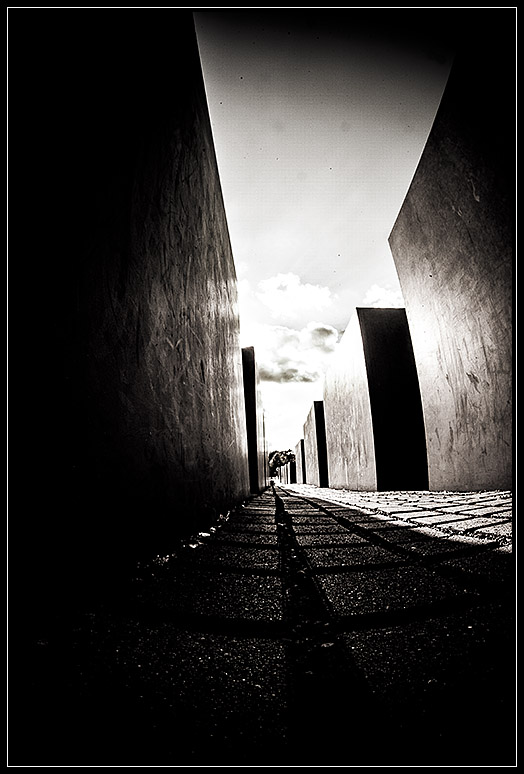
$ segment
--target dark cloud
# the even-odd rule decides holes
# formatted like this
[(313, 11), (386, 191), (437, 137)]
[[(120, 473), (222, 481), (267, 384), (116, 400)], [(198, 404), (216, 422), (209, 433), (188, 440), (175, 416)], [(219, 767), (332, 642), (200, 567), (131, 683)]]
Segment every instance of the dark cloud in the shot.
[(279, 365), (275, 363), (271, 369), (263, 365), (259, 369), (260, 377), (262, 381), (281, 383), (311, 383), (316, 381), (320, 378), (321, 373), (317, 371), (313, 372), (309, 372), (302, 370), (297, 367), (291, 367), (284, 365)]
[(327, 353), (333, 352), (336, 346), (338, 338), (338, 332), (332, 326), (326, 325), (318, 325), (311, 329), (311, 343), (316, 347)]

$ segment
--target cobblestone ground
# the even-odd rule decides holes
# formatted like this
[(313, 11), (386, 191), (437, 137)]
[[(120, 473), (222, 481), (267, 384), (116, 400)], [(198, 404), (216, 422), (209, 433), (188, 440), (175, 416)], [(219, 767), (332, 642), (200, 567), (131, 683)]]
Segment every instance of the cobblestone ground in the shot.
[(430, 527), (443, 534), (469, 536), (480, 539), (497, 540), (501, 546), (511, 547), (513, 535), (512, 514), (512, 493), (508, 491), (452, 492), (397, 492), (361, 492), (317, 487), (305, 484), (284, 485), (285, 490), (308, 497), (318, 498), (343, 505), (356, 507), (363, 512), (392, 519), (416, 526)]
[(136, 568), (136, 574), (102, 602), (39, 631), (20, 651), (20, 669), (10, 676), (16, 697), (11, 714), (10, 765), (127, 766), (511, 766), (515, 764), (515, 578), (511, 547), (511, 493), (355, 493), (290, 484), (251, 499), (212, 527)]

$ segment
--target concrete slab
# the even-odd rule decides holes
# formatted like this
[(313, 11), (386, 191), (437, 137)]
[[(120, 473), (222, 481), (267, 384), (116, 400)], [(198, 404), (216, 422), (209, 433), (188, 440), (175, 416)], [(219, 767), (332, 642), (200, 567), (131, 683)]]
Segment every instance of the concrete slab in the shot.
[(348, 531), (345, 527), (339, 525), (334, 522), (332, 526), (328, 524), (324, 526), (306, 525), (308, 524), (300, 525), (293, 525), (293, 530), (296, 535), (326, 536), (333, 535), (347, 535)]
[(313, 547), (351, 545), (359, 545), (364, 546), (369, 544), (364, 537), (345, 532), (345, 534), (330, 533), (326, 533), (320, 534), (297, 534), (297, 541), (299, 545)]
[(491, 537), (503, 539), (507, 541), (513, 541), (513, 525), (509, 521), (501, 524), (495, 524), (487, 528), (483, 528), (476, 530), (473, 534), (477, 536), (485, 535)]
[(490, 528), (499, 524), (508, 523), (507, 520), (503, 519), (499, 520), (495, 516), (491, 517), (481, 517), (473, 516), (475, 517), (466, 518), (457, 521), (453, 521), (453, 529), (460, 531), (467, 531), (476, 530), (482, 528)]
[(241, 575), (229, 572), (205, 570), (196, 566), (192, 568), (185, 567), (173, 577), (172, 585), (164, 585), (157, 590), (156, 604), (174, 614), (208, 616), (219, 616), (225, 619), (239, 619), (247, 621), (263, 621), (272, 622), (282, 620), (282, 583), (280, 578), (260, 575)]
[(478, 540), (457, 534), (450, 536), (439, 536), (438, 538), (418, 541), (413, 541), (409, 546), (410, 551), (415, 555), (427, 557), (434, 557), (442, 554), (463, 553), (468, 547), (472, 548), (478, 546)]
[(276, 546), (272, 549), (255, 547), (246, 545), (241, 547), (226, 546), (210, 542), (201, 546), (191, 554), (191, 564), (230, 568), (237, 568), (247, 570), (267, 570), (276, 572), (279, 567), (279, 553)]
[(257, 534), (269, 534), (276, 533), (276, 523), (273, 517), (273, 521), (247, 520), (236, 520), (225, 524), (219, 528), (215, 534), (233, 532), (246, 532)]
[(417, 524), (432, 525), (439, 525), (437, 524), (447, 525), (451, 528), (455, 522), (458, 522), (464, 520), (460, 514), (450, 513), (435, 512), (429, 515), (426, 513), (420, 516), (411, 516), (411, 520)]
[(339, 546), (316, 548), (318, 547), (305, 547), (304, 552), (311, 565), (317, 568), (324, 567), (346, 567), (370, 565), (390, 564), (392, 563), (397, 564), (403, 561), (399, 557), (386, 549), (370, 545), (355, 546), (343, 548)]
[(270, 516), (256, 516), (247, 514), (237, 518), (231, 519), (222, 526), (222, 529), (260, 529), (270, 533), (276, 524), (274, 513)]
[[(281, 643), (261, 638), (246, 638), (181, 630), (170, 624), (164, 624), (156, 628), (144, 627), (142, 623), (131, 621), (125, 631), (115, 633), (112, 660), (112, 672), (126, 672), (129, 694), (141, 696), (144, 706), (153, 705), (157, 710), (151, 714), (167, 733), (170, 726), (173, 743), (172, 761), (176, 760), (176, 748), (181, 747), (185, 751), (184, 758), (211, 765), (232, 756), (237, 759), (243, 746), (248, 742), (251, 754), (264, 761), (264, 746), (269, 745), (278, 748), (285, 734), (287, 693), (285, 648)], [(152, 732), (145, 726), (138, 740)], [(149, 752), (149, 762), (157, 759), (152, 748)], [(126, 741), (132, 750), (137, 742), (131, 738)]]
[(451, 558), (442, 562), (440, 566), (449, 570), (458, 571), (471, 580), (475, 580), (490, 583), (503, 584), (511, 590), (515, 590), (516, 570), (516, 565), (512, 554), (503, 552), (494, 547), (479, 555)]
[(321, 577), (318, 581), (332, 606), (335, 614), (345, 616), (402, 610), (447, 599), (454, 599), (463, 594), (462, 590), (455, 584), (427, 570), (416, 567), (400, 567), (392, 569), (359, 571)]
[[(486, 664), (492, 661), (494, 648), (500, 659), (504, 659), (506, 654), (512, 651), (512, 627), (508, 623), (506, 613), (497, 606), (486, 606), (455, 614), (450, 614), (398, 626), (377, 628), (345, 634), (340, 637), (359, 667), (365, 674), (369, 685), (373, 691), (404, 707), (404, 711), (413, 711), (425, 697), (433, 695), (435, 690), (444, 691), (454, 681), (459, 694), (478, 680), (479, 685), (489, 686), (492, 678), (486, 669)], [(460, 700), (467, 702), (468, 697), (463, 695)], [(463, 681), (468, 670), (467, 684)], [(414, 707), (411, 703), (414, 699), (417, 703)], [(448, 710), (453, 709), (448, 703)]]
[(272, 532), (249, 530), (233, 530), (227, 531), (223, 530), (215, 534), (215, 542), (222, 543), (240, 543), (248, 545), (277, 545), (278, 541), (276, 531)]
[(333, 519), (326, 514), (318, 515), (311, 515), (305, 516), (292, 514), (292, 523), (294, 528), (304, 526), (323, 528), (325, 526), (333, 526)]

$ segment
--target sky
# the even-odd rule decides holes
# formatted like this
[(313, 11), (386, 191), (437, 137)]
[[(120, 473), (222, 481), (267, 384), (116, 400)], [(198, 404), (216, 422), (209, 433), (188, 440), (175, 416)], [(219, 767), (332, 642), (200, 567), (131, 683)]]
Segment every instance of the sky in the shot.
[(303, 435), (303, 426), (313, 401), (322, 399), (324, 376), (356, 306), (404, 306), (388, 239), (428, 136), (449, 72), (454, 51), (447, 34), (450, 9), (291, 9), (198, 11), (194, 16), (225, 207), (238, 280), (241, 346), (254, 346), (260, 376), (269, 450), (294, 448)]

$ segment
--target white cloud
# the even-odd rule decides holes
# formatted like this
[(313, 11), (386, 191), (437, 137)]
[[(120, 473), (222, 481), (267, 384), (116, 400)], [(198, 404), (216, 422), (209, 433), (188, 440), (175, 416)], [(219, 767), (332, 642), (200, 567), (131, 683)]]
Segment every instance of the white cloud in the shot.
[(397, 289), (390, 286), (382, 287), (375, 283), (367, 291), (361, 303), (362, 306), (377, 308), (401, 308), (405, 306), (403, 297), (400, 288)]
[(243, 346), (253, 346), (261, 380), (266, 382), (289, 383), (310, 383), (320, 381), (335, 350), (339, 335), (336, 329), (324, 323), (310, 322), (301, 329), (290, 328), (285, 326), (265, 324), (252, 324), (248, 329), (250, 338), (244, 334)]
[(290, 273), (280, 273), (258, 283), (258, 291), (255, 295), (269, 311), (273, 318), (285, 321), (293, 321), (302, 320), (306, 313), (311, 319), (311, 316), (323, 312), (333, 304), (333, 296), (329, 288), (302, 282), (298, 274)]

